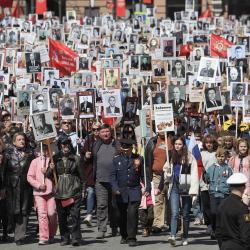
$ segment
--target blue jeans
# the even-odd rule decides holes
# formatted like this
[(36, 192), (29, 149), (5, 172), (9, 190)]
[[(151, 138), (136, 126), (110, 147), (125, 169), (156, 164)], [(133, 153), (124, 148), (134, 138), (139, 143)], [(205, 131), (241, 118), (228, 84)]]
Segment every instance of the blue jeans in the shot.
[(192, 201), (191, 196), (187, 195), (184, 196), (180, 195), (179, 190), (175, 182), (174, 181), (170, 196), (171, 214), (171, 234), (172, 236), (176, 236), (177, 230), (179, 213), (180, 205), (180, 197), (182, 201), (183, 221), (183, 238), (188, 238), (189, 224), (189, 216), (190, 210), (192, 206)]
[(91, 187), (89, 186), (86, 191), (87, 191), (87, 214), (92, 214), (94, 209), (95, 197), (95, 191), (94, 187)]
[(200, 199), (199, 195), (196, 203), (193, 207), (193, 213), (194, 217), (199, 219), (202, 220), (203, 218), (203, 216), (199, 200)]

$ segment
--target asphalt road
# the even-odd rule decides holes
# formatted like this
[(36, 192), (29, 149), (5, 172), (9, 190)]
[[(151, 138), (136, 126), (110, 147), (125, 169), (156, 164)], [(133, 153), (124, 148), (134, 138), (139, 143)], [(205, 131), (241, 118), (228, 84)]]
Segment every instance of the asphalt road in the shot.
[[(132, 248), (127, 245), (120, 245), (120, 236), (111, 237), (111, 230), (108, 231), (105, 239), (101, 240), (97, 240), (96, 237), (97, 230), (95, 221), (94, 219), (93, 227), (88, 227), (82, 223), (81, 227), (84, 244), (77, 249), (99, 250), (114, 249), (114, 250), (123, 249), (123, 250)], [(36, 218), (32, 216), (29, 223), (28, 233), (27, 240), (27, 244), (20, 246), (16, 246), (14, 242), (6, 244), (0, 243), (0, 250), (25, 249), (25, 250), (42, 249), (60, 250), (65, 249), (70, 249), (74, 248), (71, 245), (67, 246), (60, 246), (60, 236), (56, 236), (54, 244), (43, 246), (38, 246), (38, 238), (35, 231), (37, 226)], [(177, 247), (181, 247), (182, 249), (203, 250), (217, 250), (219, 249), (215, 241), (211, 240), (205, 233), (205, 226), (195, 226), (191, 222), (190, 233), (190, 244), (187, 246), (181, 246), (181, 240), (179, 237), (177, 240)], [(141, 236), (141, 230), (139, 230), (139, 234), (137, 238), (139, 246), (133, 249), (165, 250), (172, 248), (167, 241), (168, 231), (162, 232), (158, 235), (153, 235), (146, 238)], [(12, 237), (14, 235), (9, 235)]]

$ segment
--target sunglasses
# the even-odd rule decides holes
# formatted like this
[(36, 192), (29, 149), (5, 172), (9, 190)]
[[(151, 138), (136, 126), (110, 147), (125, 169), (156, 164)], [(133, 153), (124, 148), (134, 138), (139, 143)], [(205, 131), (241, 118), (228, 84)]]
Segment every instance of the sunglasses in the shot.
[(71, 122), (64, 122), (61, 124), (66, 124), (71, 125)]
[(93, 128), (92, 130), (93, 132), (98, 131), (100, 131), (100, 128)]

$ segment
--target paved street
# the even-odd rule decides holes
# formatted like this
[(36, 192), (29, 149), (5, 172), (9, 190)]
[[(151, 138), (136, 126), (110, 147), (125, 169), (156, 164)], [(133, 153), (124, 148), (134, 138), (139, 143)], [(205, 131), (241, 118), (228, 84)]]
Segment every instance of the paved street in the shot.
[[(96, 233), (95, 221), (94, 220), (93, 227), (89, 228), (86, 225), (82, 224), (82, 233), (85, 243), (86, 244), (77, 249), (91, 249), (95, 250), (118, 249), (132, 249), (126, 245), (120, 245), (120, 236), (114, 237), (109, 237), (110, 231), (108, 231), (107, 237), (103, 240), (99, 240), (95, 239)], [(5, 250), (20, 249), (31, 250), (39, 248), (40, 249), (52, 249), (54, 250), (71, 249), (74, 248), (70, 245), (65, 247), (61, 247), (59, 242), (60, 242), (59, 236), (56, 237), (56, 241), (53, 245), (41, 246), (37, 246), (38, 239), (35, 232), (36, 227), (37, 223), (35, 217), (31, 217), (29, 225), (29, 239), (27, 244), (22, 246), (16, 246), (15, 243), (4, 244), (0, 244), (0, 250)], [(191, 224), (190, 235), (190, 245), (181, 248), (196, 250), (200, 249), (205, 250), (218, 250), (218, 248), (215, 241), (211, 241), (209, 237), (205, 233), (205, 226), (200, 226), (198, 227)], [(159, 235), (154, 235), (147, 238), (141, 237), (139, 234), (138, 239), (140, 245), (135, 249), (151, 249), (164, 250), (173, 248), (167, 243), (167, 232), (163, 232)], [(179, 238), (179, 240), (177, 244), (179, 247), (181, 242)]]

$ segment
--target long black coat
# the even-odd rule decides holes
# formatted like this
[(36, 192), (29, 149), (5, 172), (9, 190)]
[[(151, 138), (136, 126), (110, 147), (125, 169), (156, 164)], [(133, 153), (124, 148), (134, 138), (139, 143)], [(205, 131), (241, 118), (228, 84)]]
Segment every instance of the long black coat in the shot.
[(27, 215), (31, 209), (33, 197), (32, 192), (32, 188), (27, 181), (27, 175), (29, 168), (31, 162), (35, 157), (32, 151), (30, 150), (23, 151), (22, 153), (13, 146), (7, 148), (5, 155), (5, 184), (7, 195), (7, 203), (8, 211), (11, 215), (18, 214)]

